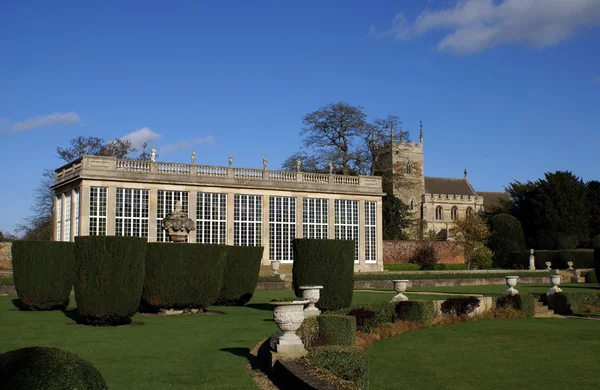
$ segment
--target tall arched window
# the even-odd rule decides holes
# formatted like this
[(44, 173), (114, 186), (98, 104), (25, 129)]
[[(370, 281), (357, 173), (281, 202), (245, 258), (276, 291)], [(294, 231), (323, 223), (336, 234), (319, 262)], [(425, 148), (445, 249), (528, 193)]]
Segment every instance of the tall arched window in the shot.
[(406, 166), (406, 173), (408, 174), (412, 174), (412, 165), (411, 161), (407, 161)]
[(471, 216), (473, 213), (473, 209), (470, 207), (469, 206), (466, 210), (466, 214), (467, 216)]
[(458, 209), (455, 205), (451, 210), (451, 219), (453, 220), (457, 220), (458, 218)]
[(443, 210), (441, 206), (437, 206), (435, 214), (436, 220), (443, 220)]

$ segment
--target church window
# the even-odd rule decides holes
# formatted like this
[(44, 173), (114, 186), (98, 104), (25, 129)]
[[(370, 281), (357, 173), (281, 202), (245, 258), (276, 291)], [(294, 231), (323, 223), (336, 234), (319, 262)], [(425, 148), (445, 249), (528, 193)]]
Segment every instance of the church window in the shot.
[(455, 205), (451, 210), (451, 219), (453, 220), (457, 220), (458, 214), (458, 209)]
[(467, 216), (471, 216), (473, 213), (473, 209), (470, 207), (469, 206), (466, 210), (466, 214)]
[(441, 206), (437, 206), (435, 214), (436, 220), (443, 220), (443, 210)]
[(406, 173), (408, 174), (412, 174), (412, 164), (409, 160), (406, 164)]

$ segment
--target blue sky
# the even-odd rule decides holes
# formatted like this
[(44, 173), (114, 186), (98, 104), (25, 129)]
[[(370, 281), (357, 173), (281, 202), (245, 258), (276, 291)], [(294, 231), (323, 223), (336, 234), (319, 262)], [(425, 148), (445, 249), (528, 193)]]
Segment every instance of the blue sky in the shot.
[(0, 230), (9, 231), (27, 215), (43, 170), (62, 165), (54, 150), (80, 135), (112, 139), (128, 135), (136, 142), (147, 140), (158, 149), (161, 161), (188, 162), (191, 149), (196, 149), (198, 164), (226, 165), (228, 153), (233, 153), (235, 166), (261, 167), (265, 155), (271, 168), (279, 168), (283, 159), (300, 149), (301, 116), (331, 102), (342, 101), (362, 106), (371, 119), (395, 113), (416, 140), (419, 120), (423, 120), (425, 137), (425, 172), (427, 176), (460, 177), (465, 167), (476, 190), (499, 191), (511, 181), (536, 180), (546, 171), (571, 170), (585, 180), (600, 180), (598, 153), (600, 149), (600, 0), (547, 0), (383, 1), (359, 1), (260, 1), (182, 2), (137, 1), (67, 2), (25, 1), (0, 3), (0, 162), (4, 167), (0, 192)]

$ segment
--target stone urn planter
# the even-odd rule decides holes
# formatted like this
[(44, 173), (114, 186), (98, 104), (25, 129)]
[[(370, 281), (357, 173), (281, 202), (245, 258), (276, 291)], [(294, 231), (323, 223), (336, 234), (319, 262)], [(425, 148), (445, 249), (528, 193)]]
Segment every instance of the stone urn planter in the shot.
[(569, 261), (567, 262), (568, 268), (568, 270), (573, 270), (573, 265), (575, 264), (571, 261)]
[(553, 294), (555, 293), (562, 292), (562, 289), (559, 288), (559, 284), (561, 283), (561, 277), (560, 273), (555, 275), (551, 275), (550, 277), (550, 281), (552, 285), (552, 286), (547, 293), (548, 296)]
[(271, 268), (275, 275), (277, 275), (280, 267), (280, 261), (278, 260), (274, 260), (269, 264), (271, 264)]
[(273, 313), (273, 317), (274, 321), (283, 333), (279, 338), (275, 346), (275, 351), (283, 357), (292, 358), (298, 358), (306, 355), (307, 352), (300, 337), (296, 335), (296, 331), (301, 325), (305, 317), (304, 312), (304, 307), (310, 300), (294, 298), (295, 299), (275, 300), (270, 301), (269, 304), (275, 306)]
[(547, 265), (547, 270), (551, 270), (551, 267), (552, 263), (548, 261), (549, 262), (545, 262), (546, 267)]
[(519, 276), (505, 276), (506, 284), (509, 287), (505, 292), (506, 295), (516, 295), (520, 292), (514, 288), (518, 282)]
[(309, 317), (318, 316), (321, 312), (315, 305), (318, 301), (320, 297), (320, 291), (324, 286), (300, 286), (299, 289), (301, 292), (301, 297), (309, 302), (308, 306), (304, 310), (305, 318)]
[(409, 280), (391, 280), (394, 284), (394, 289), (397, 294), (392, 298), (392, 302), (405, 301), (409, 300), (408, 299), (403, 293), (406, 291)]
[(167, 231), (167, 233), (172, 241), (178, 243), (185, 242), (189, 232), (195, 230), (195, 223), (186, 213), (182, 211), (181, 202), (177, 201), (175, 205), (175, 209), (170, 213), (164, 217), (161, 223), (162, 228)]

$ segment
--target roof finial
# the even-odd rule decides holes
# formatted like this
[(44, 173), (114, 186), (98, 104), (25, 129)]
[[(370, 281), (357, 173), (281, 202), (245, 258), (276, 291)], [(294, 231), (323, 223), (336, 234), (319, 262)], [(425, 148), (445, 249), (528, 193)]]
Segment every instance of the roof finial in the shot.
[(464, 172), (464, 177), (466, 180), (467, 176), (467, 169), (465, 169)]

